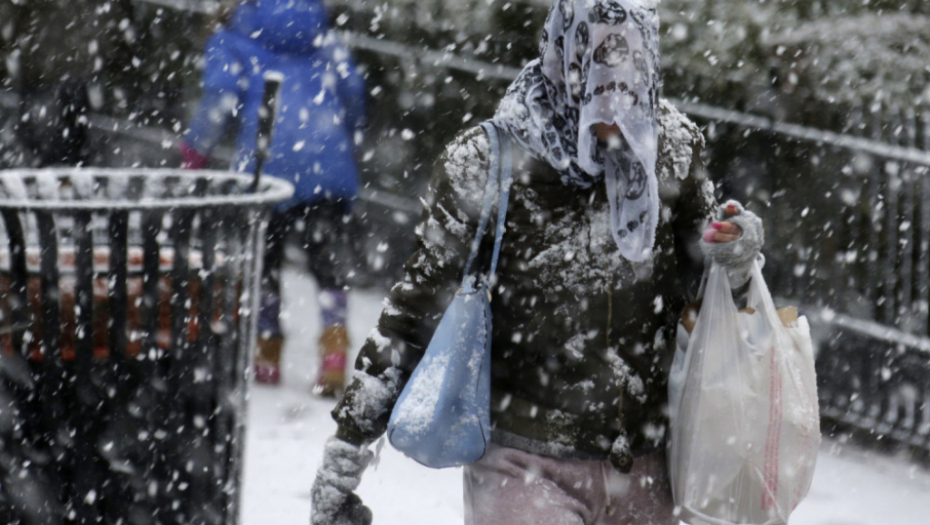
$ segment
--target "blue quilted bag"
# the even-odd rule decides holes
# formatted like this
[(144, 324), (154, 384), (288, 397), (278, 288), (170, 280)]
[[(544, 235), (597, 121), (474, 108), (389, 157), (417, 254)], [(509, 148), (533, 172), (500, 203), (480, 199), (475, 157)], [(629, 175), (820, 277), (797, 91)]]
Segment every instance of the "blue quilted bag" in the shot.
[[(392, 446), (427, 467), (442, 468), (471, 464), (483, 456), (490, 441), (490, 415), (491, 317), (489, 285), (496, 269), (507, 211), (512, 167), (511, 143), (506, 133), (499, 133), (493, 124), (482, 123), (491, 146), (490, 168), (479, 225), (465, 269), (462, 285), (444, 314), (422, 358), (402, 392), (392, 412), (387, 431)], [(500, 181), (498, 213), (494, 247), (490, 271), (486, 279), (470, 276), (471, 269), (476, 259), (496, 195), (493, 190), (495, 181)]]

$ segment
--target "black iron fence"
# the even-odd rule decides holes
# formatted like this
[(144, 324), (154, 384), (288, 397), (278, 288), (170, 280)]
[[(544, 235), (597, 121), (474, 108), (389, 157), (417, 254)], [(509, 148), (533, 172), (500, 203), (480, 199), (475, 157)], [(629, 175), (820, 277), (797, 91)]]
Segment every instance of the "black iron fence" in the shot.
[(852, 111), (848, 126), (855, 134), (832, 133), (707, 106), (678, 102), (681, 109), (706, 126), (711, 177), (721, 185), (758, 206), (766, 222), (766, 274), (772, 289), (786, 301), (800, 303), (811, 320), (817, 335), (819, 392), (823, 417), (861, 429), (877, 437), (930, 451), (930, 319), (928, 313), (930, 270), (930, 115), (892, 110)]

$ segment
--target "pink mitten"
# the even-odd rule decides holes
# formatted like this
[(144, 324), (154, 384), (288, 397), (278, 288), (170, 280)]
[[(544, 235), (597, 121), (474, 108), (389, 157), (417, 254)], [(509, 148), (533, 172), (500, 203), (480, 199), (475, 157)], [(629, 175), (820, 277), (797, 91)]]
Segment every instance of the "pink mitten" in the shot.
[(198, 170), (206, 168), (211, 157), (199, 153), (195, 149), (185, 142), (182, 142), (179, 148), (181, 152), (182, 156), (181, 168), (188, 170)]

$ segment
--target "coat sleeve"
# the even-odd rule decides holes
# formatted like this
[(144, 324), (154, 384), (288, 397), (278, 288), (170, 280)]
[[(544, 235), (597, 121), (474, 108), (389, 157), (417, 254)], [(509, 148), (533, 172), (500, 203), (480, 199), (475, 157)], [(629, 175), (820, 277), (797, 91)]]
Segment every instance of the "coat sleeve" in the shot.
[[(690, 302), (696, 300), (706, 258), (711, 257), (720, 262), (722, 257), (736, 260), (736, 264), (726, 266), (735, 301), (741, 301), (748, 291), (750, 263), (759, 255), (764, 236), (761, 220), (754, 213), (744, 210), (736, 201), (730, 201), (742, 211), (738, 217), (726, 219), (737, 223), (744, 229), (741, 240), (730, 243), (707, 244), (701, 241), (703, 229), (713, 220), (724, 220), (715, 196), (713, 183), (708, 179), (701, 156), (704, 145), (703, 135), (693, 123), (681, 116), (680, 123), (690, 136), (691, 161), (687, 176), (682, 179), (674, 219), (678, 268), (686, 298)], [(714, 250), (723, 253), (724, 257), (712, 254)]]
[(208, 40), (205, 49), (205, 60), (202, 81), (202, 89), (203, 93), (185, 136), (185, 141), (199, 153), (203, 155), (209, 155), (222, 138), (227, 126), (239, 107), (244, 91), (243, 66), (226, 43), (227, 31), (219, 31)]
[(488, 143), (483, 129), (475, 128), (465, 132), (449, 145), (434, 167), (421, 220), (416, 229), (417, 249), (407, 261), (403, 280), (394, 286), (385, 300), (379, 322), (362, 347), (355, 364), (355, 375), (345, 394), (332, 413), (338, 424), (337, 437), (357, 445), (370, 443), (385, 431), (393, 407), (404, 385), (419, 362), (444, 311), (461, 282), (465, 261), (477, 229), (487, 181)]
[(704, 258), (700, 245), (703, 228), (713, 219), (717, 204), (714, 194), (714, 186), (707, 176), (701, 156), (704, 145), (703, 135), (693, 123), (681, 116), (681, 124), (690, 136), (690, 166), (685, 177), (680, 181), (680, 191), (673, 219), (678, 270), (687, 301), (692, 301), (696, 298), (704, 268)]

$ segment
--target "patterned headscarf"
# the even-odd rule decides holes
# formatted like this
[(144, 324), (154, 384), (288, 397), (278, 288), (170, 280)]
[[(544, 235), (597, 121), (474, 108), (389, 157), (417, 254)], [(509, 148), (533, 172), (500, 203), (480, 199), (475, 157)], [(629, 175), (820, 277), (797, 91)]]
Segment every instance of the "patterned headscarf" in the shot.
[[(651, 0), (554, 0), (542, 36), (539, 58), (529, 63), (509, 88), (492, 120), (535, 156), (546, 161), (558, 171), (564, 184), (585, 188), (604, 180), (610, 205), (611, 230), (622, 255), (630, 261), (641, 262), (651, 257), (659, 215), (659, 200), (656, 173), (658, 131), (657, 116), (659, 75), (658, 56), (658, 15)], [(616, 148), (599, 147), (594, 131), (595, 123), (616, 124), (621, 132), (620, 146)]]

